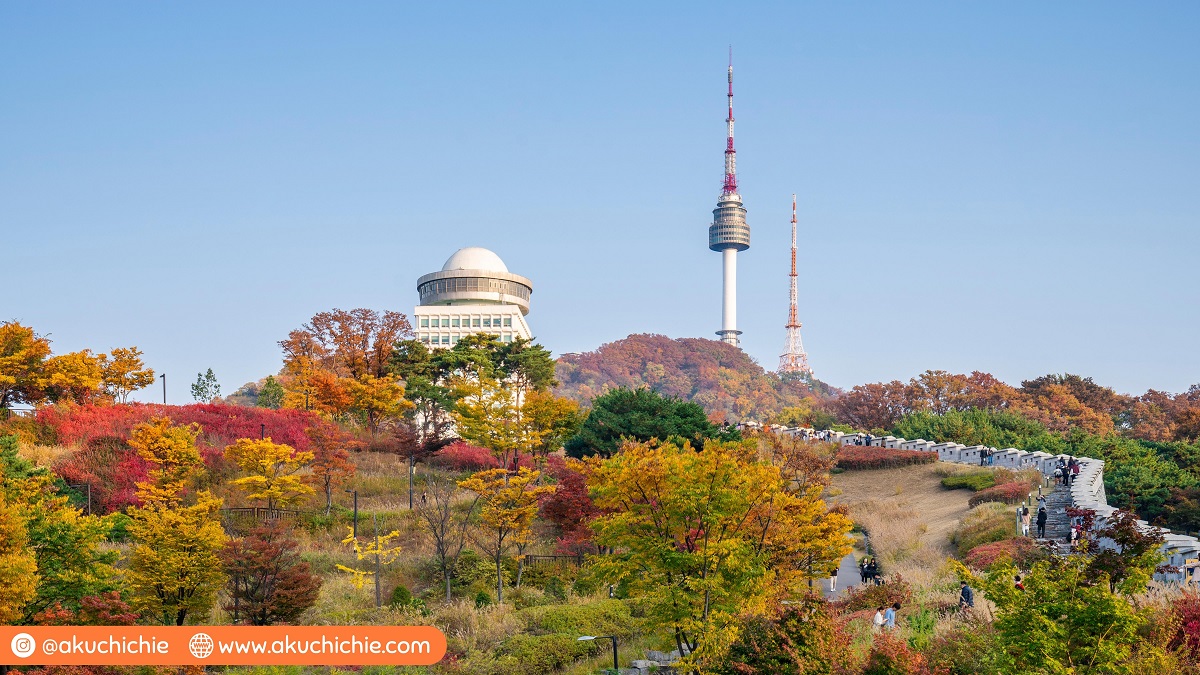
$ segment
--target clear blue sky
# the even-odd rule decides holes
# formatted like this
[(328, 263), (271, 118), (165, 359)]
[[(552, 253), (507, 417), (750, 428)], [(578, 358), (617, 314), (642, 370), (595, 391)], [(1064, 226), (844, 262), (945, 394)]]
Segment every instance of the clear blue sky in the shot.
[(927, 368), (988, 371), (1010, 382), (1064, 370), (1089, 375), (1124, 392), (1179, 391), (1200, 380), (1200, 3), (592, 3), (89, 3), (0, 2), (0, 257), (7, 282), (0, 313), (50, 334), (58, 351), (138, 344), (152, 367), (167, 373), (171, 400), (182, 403), (198, 371), (213, 367), (226, 391), (279, 369), (278, 340), (319, 310), (363, 306), (412, 312), (417, 276), (436, 269), (459, 246), (486, 245), (535, 283), (529, 323), (554, 353), (589, 350), (634, 332), (712, 337), (720, 322), (720, 255), (707, 250), (707, 227), (721, 182), (726, 48), (734, 44), (739, 170), (754, 241), (739, 257), (739, 322), (746, 351), (773, 370), (785, 338), (790, 194), (799, 193), (801, 233), (800, 308), (806, 346), (818, 377), (838, 386), (910, 377)]

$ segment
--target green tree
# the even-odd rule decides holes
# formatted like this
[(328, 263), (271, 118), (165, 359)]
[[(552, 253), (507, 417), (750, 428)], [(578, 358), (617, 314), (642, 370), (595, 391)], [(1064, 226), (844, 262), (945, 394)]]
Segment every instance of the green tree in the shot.
[(624, 441), (643, 442), (653, 440), (664, 441), (674, 438), (688, 441), (701, 448), (706, 440), (723, 436), (723, 431), (709, 421), (703, 409), (697, 404), (663, 396), (652, 390), (644, 388), (634, 390), (618, 388), (596, 398), (578, 434), (568, 440), (565, 446), (568, 455), (579, 458), (597, 454), (604, 456), (612, 456)]
[(62, 483), (45, 469), (35, 467), (16, 453), (15, 437), (0, 438), (0, 471), (3, 475), (3, 496), (10, 508), (15, 510), (23, 524), (27, 540), (27, 550), (33, 554), (37, 571), (36, 594), (22, 606), (21, 620), (27, 623), (33, 620), (34, 616), (58, 603), (68, 610), (78, 610), (83, 598), (116, 590), (120, 585), (114, 565), (120, 556), (103, 545), (110, 528), (97, 516), (86, 515), (70, 504), (69, 498), (58, 491)]
[(196, 382), (191, 385), (191, 389), (192, 395), (195, 401), (206, 403), (220, 397), (220, 386), (211, 368), (208, 368), (206, 373), (198, 373)]
[(1024, 591), (1016, 589), (1011, 580), (1018, 571), (1008, 562), (994, 566), (985, 580), (977, 581), (987, 598), (997, 606), (994, 623), (1001, 652), (1000, 671), (1048, 675), (1129, 673), (1128, 662), (1139, 651), (1151, 653), (1161, 648), (1143, 638), (1140, 632), (1148, 624), (1150, 608), (1137, 609), (1125, 598), (1111, 591), (1106, 575), (1095, 575), (1090, 556), (1070, 556), (1037, 563), (1023, 578)]
[(256, 403), (257, 407), (272, 409), (278, 409), (282, 407), (285, 395), (285, 391), (282, 385), (278, 382), (274, 376), (269, 375), (258, 392)]

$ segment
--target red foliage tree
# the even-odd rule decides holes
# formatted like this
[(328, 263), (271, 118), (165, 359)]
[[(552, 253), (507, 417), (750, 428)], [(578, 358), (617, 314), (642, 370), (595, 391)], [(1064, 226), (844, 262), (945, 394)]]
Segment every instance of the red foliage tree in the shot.
[(70, 484), (90, 484), (93, 512), (103, 514), (124, 510), (128, 506), (137, 505), (136, 488), (137, 482), (148, 480), (149, 465), (127, 443), (124, 438), (111, 436), (98, 436), (90, 439), (84, 448), (61, 459), (54, 467), (55, 472)]
[(576, 461), (566, 462), (560, 457), (552, 455), (547, 458), (546, 472), (557, 481), (557, 489), (552, 493), (543, 496), (540, 503), (541, 516), (555, 524), (560, 534), (557, 547), (559, 553), (568, 554), (593, 553), (596, 549), (590, 524), (601, 512), (588, 494), (585, 474), (580, 463)]
[(329, 515), (332, 504), (332, 494), (337, 487), (355, 474), (355, 465), (349, 461), (349, 449), (359, 447), (362, 443), (330, 423), (321, 423), (308, 429), (307, 434), (311, 442), (311, 450), (314, 456), (309, 466), (312, 472), (308, 478), (308, 482), (324, 493), (326, 500), (326, 515)]
[(316, 602), (321, 584), (321, 579), (311, 573), (308, 563), (300, 560), (297, 541), (292, 539), (279, 521), (271, 521), (257, 527), (244, 539), (236, 539), (227, 543), (221, 555), (229, 580), (230, 598), (223, 607), (227, 612), (235, 612), (241, 620), (254, 625), (268, 625), (293, 622)]
[(121, 599), (119, 592), (112, 591), (102, 594), (83, 597), (81, 601), (81, 608), (77, 611), (66, 609), (59, 603), (34, 616), (35, 625), (54, 626), (77, 626), (86, 625), (109, 626), (121, 625), (126, 626), (135, 625), (139, 616), (130, 606)]

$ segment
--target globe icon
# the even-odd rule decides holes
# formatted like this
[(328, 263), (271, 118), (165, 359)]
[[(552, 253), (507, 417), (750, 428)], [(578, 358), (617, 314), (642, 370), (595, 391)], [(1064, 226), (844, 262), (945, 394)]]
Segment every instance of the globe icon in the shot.
[(201, 659), (206, 658), (212, 654), (214, 646), (211, 636), (205, 633), (195, 633), (189, 641), (188, 645), (191, 653), (194, 657)]

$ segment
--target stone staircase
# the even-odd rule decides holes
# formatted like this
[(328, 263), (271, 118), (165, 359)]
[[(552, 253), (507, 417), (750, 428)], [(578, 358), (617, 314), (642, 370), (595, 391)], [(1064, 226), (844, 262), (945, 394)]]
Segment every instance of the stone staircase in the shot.
[[(1043, 493), (1046, 497), (1048, 517), (1046, 528), (1046, 539), (1061, 543), (1067, 541), (1070, 533), (1071, 518), (1065, 510), (1073, 505), (1070, 488), (1059, 484), (1052, 485), (1052, 491), (1047, 493), (1043, 487)], [(1032, 522), (1032, 534), (1036, 535), (1036, 510)]]

